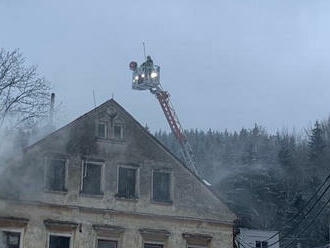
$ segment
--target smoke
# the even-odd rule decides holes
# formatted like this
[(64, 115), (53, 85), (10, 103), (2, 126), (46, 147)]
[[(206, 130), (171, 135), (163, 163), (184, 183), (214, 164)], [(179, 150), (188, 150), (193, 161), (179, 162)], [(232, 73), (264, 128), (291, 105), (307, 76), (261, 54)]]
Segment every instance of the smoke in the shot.
[(15, 132), (11, 132), (3, 130), (0, 130), (0, 141), (1, 139), (0, 146), (0, 162), (1, 160), (0, 167), (0, 175), (1, 175), (8, 165), (8, 160), (10, 160), (10, 158), (14, 156), (15, 152), (19, 152), (15, 147)]
[(6, 248), (5, 237), (3, 236), (5, 236), (3, 232), (1, 230), (0, 232), (0, 248)]

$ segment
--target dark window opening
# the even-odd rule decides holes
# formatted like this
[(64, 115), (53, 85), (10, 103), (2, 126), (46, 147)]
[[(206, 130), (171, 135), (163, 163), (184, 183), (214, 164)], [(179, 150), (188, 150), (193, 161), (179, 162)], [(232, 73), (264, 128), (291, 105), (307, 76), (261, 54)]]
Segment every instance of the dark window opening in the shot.
[(98, 240), (98, 243), (97, 248), (117, 248), (117, 243), (116, 241), (102, 240)]
[(114, 132), (114, 138), (119, 139), (123, 139), (123, 126), (120, 124), (114, 124), (113, 130)]
[(118, 188), (118, 192), (117, 196), (121, 197), (130, 198), (135, 198), (136, 196), (136, 169), (132, 168), (121, 168), (123, 167), (119, 168), (119, 177)]
[(268, 248), (268, 242), (266, 241), (256, 241), (256, 248)]
[(85, 162), (83, 166), (83, 177), (82, 188), (82, 192), (88, 194), (94, 194), (98, 195), (102, 194), (101, 189), (101, 178), (102, 164), (89, 162)]
[(154, 172), (153, 175), (153, 200), (157, 201), (168, 202), (171, 200), (170, 197), (170, 173), (160, 172)]
[(144, 246), (144, 248), (163, 248), (164, 246), (160, 244), (151, 244), (145, 243)]
[(49, 241), (49, 248), (70, 248), (70, 237), (58, 236), (51, 235)]
[(66, 161), (63, 159), (50, 159), (48, 164), (47, 173), (47, 186), (46, 184), (47, 189), (57, 191), (65, 191), (65, 182), (66, 166), (65, 168)]
[(3, 240), (1, 240), (0, 241), (1, 242), (5, 245), (5, 248), (19, 248), (20, 246), (20, 233), (14, 232), (5, 232), (7, 231), (3, 232)]
[(106, 138), (107, 136), (107, 132), (106, 123), (102, 122), (100, 122), (98, 123), (97, 136), (100, 138)]

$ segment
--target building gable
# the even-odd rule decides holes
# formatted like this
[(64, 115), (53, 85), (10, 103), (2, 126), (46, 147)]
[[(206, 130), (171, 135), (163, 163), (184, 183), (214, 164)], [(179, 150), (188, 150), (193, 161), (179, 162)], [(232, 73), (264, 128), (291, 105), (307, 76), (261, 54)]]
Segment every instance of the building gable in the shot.
[[(75, 205), (100, 209), (112, 209), (116, 211), (137, 212), (141, 214), (160, 215), (184, 218), (201, 219), (231, 224), (236, 217), (230, 211), (202, 180), (191, 171), (163, 145), (140, 124), (122, 107), (112, 99), (103, 104), (41, 140), (26, 149), (25, 161), (29, 161), (27, 168), (32, 166), (34, 170), (45, 171), (39, 174), (35, 182), (44, 185), (46, 170), (44, 157), (52, 157), (59, 154), (65, 157), (65, 161), (69, 161), (62, 171), (67, 177), (64, 195), (56, 195), (51, 192), (46, 192), (40, 200), (46, 202)], [(101, 181), (96, 185), (98, 194), (96, 198), (88, 194), (94, 190), (83, 192), (89, 187), (93, 187), (93, 181), (96, 177)], [(38, 191), (37, 186), (32, 193), (24, 195), (26, 200)]]

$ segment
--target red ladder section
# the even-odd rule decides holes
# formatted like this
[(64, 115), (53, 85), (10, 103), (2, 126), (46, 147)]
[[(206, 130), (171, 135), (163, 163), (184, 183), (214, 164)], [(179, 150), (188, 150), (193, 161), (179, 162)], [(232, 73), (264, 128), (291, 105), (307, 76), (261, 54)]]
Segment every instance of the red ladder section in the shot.
[(195, 167), (193, 157), (192, 150), (183, 131), (183, 129), (172, 105), (170, 101), (170, 96), (168, 92), (161, 90), (155, 92), (155, 94), (159, 102), (168, 122), (171, 129), (171, 130), (181, 145), (182, 151), (186, 166), (192, 171), (197, 174), (197, 171)]

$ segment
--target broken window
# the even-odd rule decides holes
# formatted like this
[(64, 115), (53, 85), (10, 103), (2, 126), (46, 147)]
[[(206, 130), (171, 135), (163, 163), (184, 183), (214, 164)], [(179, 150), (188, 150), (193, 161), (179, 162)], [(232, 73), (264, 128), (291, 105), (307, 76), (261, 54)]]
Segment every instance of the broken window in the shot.
[(115, 139), (123, 139), (124, 137), (124, 129), (123, 124), (117, 123), (115, 123), (113, 127), (113, 135)]
[(119, 169), (118, 188), (118, 192), (117, 196), (121, 197), (130, 198), (135, 198), (136, 196), (136, 171), (138, 171), (134, 168), (130, 168), (120, 167)]
[(11, 232), (3, 231), (0, 240), (0, 247), (9, 248), (19, 248), (20, 246), (20, 233), (18, 232)]
[(163, 248), (164, 246), (160, 244), (155, 244), (145, 243), (144, 246), (144, 248)]
[(266, 241), (256, 241), (256, 248), (268, 248), (268, 242)]
[(97, 248), (117, 248), (117, 241), (103, 240), (98, 240), (98, 243)]
[(82, 193), (89, 194), (94, 194), (98, 195), (102, 194), (101, 189), (101, 181), (102, 169), (103, 163), (99, 162), (92, 162), (86, 161), (83, 163), (82, 174)]
[(46, 187), (48, 190), (57, 191), (66, 191), (65, 187), (66, 169), (66, 160), (64, 159), (49, 159), (48, 162), (46, 180)]
[(107, 138), (107, 126), (105, 122), (98, 122), (97, 131), (97, 137), (102, 138)]
[(70, 248), (70, 237), (64, 236), (50, 235), (49, 240), (49, 248)]
[(153, 200), (155, 201), (168, 202), (171, 200), (170, 195), (170, 173), (168, 172), (160, 172), (154, 171), (153, 174)]

